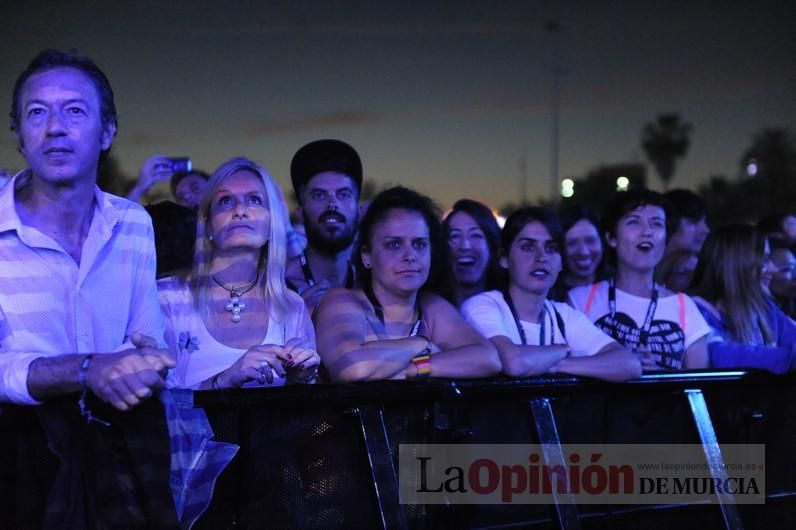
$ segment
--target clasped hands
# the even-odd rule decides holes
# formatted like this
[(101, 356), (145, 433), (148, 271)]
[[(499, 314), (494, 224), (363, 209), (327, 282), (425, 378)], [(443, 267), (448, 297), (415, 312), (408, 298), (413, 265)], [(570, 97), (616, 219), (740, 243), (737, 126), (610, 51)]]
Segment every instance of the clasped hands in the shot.
[(292, 338), (283, 346), (271, 344), (253, 346), (231, 366), (216, 376), (217, 385), (223, 388), (230, 388), (239, 387), (250, 381), (257, 381), (261, 384), (273, 384), (274, 376), (287, 378), (289, 382), (309, 383), (315, 378), (320, 361), (320, 357), (315, 350), (308, 348), (302, 338)]
[(668, 370), (667, 368), (659, 363), (661, 358), (660, 354), (654, 353), (650, 350), (648, 346), (643, 346), (639, 345), (632, 351), (638, 356), (643, 372), (658, 371)]
[(165, 386), (165, 377), (167, 370), (174, 367), (175, 363), (167, 349), (159, 349), (156, 341), (151, 337), (135, 332), (130, 338), (135, 348), (116, 353), (100, 354), (93, 357), (86, 373), (86, 387), (101, 399), (122, 411), (130, 409)]

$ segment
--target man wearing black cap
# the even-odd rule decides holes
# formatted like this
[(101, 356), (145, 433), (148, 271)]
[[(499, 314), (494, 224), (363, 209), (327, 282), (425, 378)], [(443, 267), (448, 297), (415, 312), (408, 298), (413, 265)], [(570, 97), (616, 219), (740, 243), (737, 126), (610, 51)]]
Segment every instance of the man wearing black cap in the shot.
[(354, 280), (350, 257), (359, 222), (359, 198), (362, 182), (362, 164), (356, 151), (348, 144), (339, 140), (325, 139), (312, 142), (304, 146), (294, 155), (291, 165), (291, 179), (305, 227), (308, 243), (306, 250), (288, 263), (286, 277), (288, 285), (302, 296), (311, 313), (324, 294), (332, 287), (352, 287)]

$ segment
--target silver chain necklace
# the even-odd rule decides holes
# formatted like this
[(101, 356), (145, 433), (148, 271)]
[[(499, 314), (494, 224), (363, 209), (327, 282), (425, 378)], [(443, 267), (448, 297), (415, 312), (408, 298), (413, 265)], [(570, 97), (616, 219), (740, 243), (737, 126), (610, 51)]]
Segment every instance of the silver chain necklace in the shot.
[(225, 306), (225, 310), (232, 313), (232, 321), (238, 323), (241, 319), (240, 313), (246, 308), (246, 305), (240, 301), (240, 297), (252, 289), (256, 284), (259, 277), (256, 277), (251, 281), (241, 286), (232, 286), (220, 281), (214, 274), (211, 278), (222, 288), (230, 293), (230, 300)]

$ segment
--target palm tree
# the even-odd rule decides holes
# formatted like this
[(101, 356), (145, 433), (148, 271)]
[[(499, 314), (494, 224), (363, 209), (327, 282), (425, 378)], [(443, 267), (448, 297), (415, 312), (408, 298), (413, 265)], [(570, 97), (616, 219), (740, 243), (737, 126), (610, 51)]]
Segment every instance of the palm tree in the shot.
[(647, 123), (642, 131), (641, 145), (647, 157), (663, 183), (664, 189), (667, 190), (674, 174), (677, 159), (685, 156), (690, 145), (689, 135), (692, 129), (692, 124), (681, 121), (679, 114), (675, 113), (658, 114), (656, 121)]

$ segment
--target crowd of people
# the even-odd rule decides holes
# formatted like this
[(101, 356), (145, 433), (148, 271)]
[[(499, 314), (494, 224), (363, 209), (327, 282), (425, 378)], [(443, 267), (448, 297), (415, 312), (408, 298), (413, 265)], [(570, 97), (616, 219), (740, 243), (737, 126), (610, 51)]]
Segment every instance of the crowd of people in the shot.
[[(169, 158), (157, 154), (145, 162), (129, 201), (103, 192), (96, 187), (98, 165), (116, 135), (117, 117), (110, 83), (91, 60), (75, 53), (49, 50), (37, 56), (16, 82), (11, 112), (12, 130), (29, 167), (13, 177), (0, 193), (0, 401), (35, 404), (55, 395), (89, 391), (124, 411), (166, 387), (210, 390), (254, 386), (434, 377), (475, 378), (563, 373), (621, 382), (646, 371), (746, 367), (782, 373), (796, 368), (796, 271), (794, 215), (769, 219), (757, 226), (737, 225), (709, 229), (702, 199), (685, 189), (664, 194), (637, 188), (607, 198), (601, 216), (582, 207), (524, 207), (512, 213), (501, 228), (489, 207), (471, 199), (458, 200), (446, 217), (429, 197), (400, 185), (380, 192), (364, 209), (360, 203), (364, 171), (358, 152), (346, 142), (332, 139), (315, 140), (298, 149), (291, 164), (291, 182), (299, 205), (293, 223), (282, 190), (262, 166), (246, 158), (232, 158), (210, 174), (194, 169), (175, 171)], [(142, 207), (135, 203), (158, 181), (169, 181), (175, 202)]]

